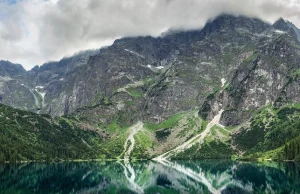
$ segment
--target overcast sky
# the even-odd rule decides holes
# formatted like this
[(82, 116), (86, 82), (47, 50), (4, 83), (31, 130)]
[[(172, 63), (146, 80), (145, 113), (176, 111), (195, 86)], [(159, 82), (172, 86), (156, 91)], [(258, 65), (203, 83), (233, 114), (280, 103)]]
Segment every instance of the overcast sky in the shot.
[(0, 0), (0, 59), (9, 60), (13, 62), (22, 64), (26, 69), (30, 69), (36, 65), (40, 65), (48, 61), (58, 60), (65, 56), (69, 56), (81, 50), (92, 49), (111, 44), (116, 38), (127, 36), (147, 35), (158, 36), (163, 32), (170, 28), (177, 28), (186, 29), (201, 28), (208, 19), (223, 13), (241, 14), (249, 16), (258, 17), (264, 20), (272, 23), (280, 17), (289, 20), (300, 28), (300, 0)]

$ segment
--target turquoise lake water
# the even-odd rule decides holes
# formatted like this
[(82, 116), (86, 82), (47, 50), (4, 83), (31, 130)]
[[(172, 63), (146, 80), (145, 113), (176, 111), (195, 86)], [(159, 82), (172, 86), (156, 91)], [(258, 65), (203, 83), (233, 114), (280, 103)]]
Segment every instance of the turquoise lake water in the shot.
[(182, 193), (219, 193), (226, 194), (233, 193), (237, 194), (248, 193), (300, 193), (300, 165), (293, 163), (281, 163), (269, 162), (265, 163), (243, 162), (208, 160), (203, 161), (176, 161), (160, 163), (151, 161), (135, 162), (90, 162), (50, 163), (10, 164), (0, 165), (0, 194), (10, 193), (15, 194), (19, 193), (26, 194), (39, 193), (43, 194), (48, 193), (118, 193), (122, 194), (137, 193), (159, 193), (163, 194)]

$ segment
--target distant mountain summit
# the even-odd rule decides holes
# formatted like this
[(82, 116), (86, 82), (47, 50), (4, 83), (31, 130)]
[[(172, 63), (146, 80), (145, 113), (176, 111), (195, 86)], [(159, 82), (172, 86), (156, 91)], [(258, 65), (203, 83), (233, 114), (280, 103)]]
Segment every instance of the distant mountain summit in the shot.
[(23, 67), (23, 66), (19, 64), (15, 64), (8, 61), (0, 60), (0, 76), (5, 76), (14, 77), (19, 76), (25, 73), (26, 71)]
[(288, 31), (290, 28), (283, 18), (281, 18), (277, 20), (273, 25), (275, 28), (283, 31)]

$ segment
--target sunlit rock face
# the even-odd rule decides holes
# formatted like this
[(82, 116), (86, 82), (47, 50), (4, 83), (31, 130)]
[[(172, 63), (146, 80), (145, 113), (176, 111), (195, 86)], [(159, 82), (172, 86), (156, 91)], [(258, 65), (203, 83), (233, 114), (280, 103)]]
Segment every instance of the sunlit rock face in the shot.
[[(203, 29), (191, 31), (171, 31), (158, 38), (148, 37), (141, 37), (123, 38), (115, 41), (113, 45), (99, 50), (83, 52), (57, 62), (50, 62), (26, 72), (20, 65), (9, 64), (5, 62), (0, 62), (0, 94), (2, 103), (18, 108), (56, 116), (74, 113), (79, 108), (100, 105), (106, 105), (105, 109), (132, 110), (137, 113), (131, 121), (135, 122), (139, 119), (154, 122), (159, 122), (176, 113), (193, 109), (197, 107), (203, 107), (201, 113), (204, 117), (211, 118), (222, 108), (229, 111), (224, 113), (222, 124), (233, 125), (237, 124), (250, 116), (250, 114), (235, 110), (251, 110), (270, 103), (278, 105), (287, 101), (299, 101), (299, 82), (298, 77), (299, 61), (299, 53), (297, 37), (298, 29), (281, 19), (273, 25), (268, 24), (258, 19), (222, 15), (204, 25)], [(236, 115), (240, 122), (231, 119), (225, 114)]]

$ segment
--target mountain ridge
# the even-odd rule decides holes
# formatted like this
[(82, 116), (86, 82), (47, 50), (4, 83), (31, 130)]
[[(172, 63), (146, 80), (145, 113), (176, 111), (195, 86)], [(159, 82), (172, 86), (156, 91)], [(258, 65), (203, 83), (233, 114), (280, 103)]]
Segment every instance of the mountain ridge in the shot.
[[(286, 150), (291, 150), (289, 146), (297, 134), (298, 103), (300, 102), (300, 46), (295, 29), (282, 19), (270, 25), (258, 19), (241, 16), (222, 15), (207, 23), (201, 30), (168, 33), (162, 37), (133, 37), (116, 40), (114, 44), (99, 51), (84, 52), (78, 55), (55, 62), (51, 62), (24, 73), (17, 71), (17, 76), (0, 80), (0, 90), (1, 102), (16, 108), (43, 114), (49, 114), (59, 119), (67, 117), (71, 127), (75, 125), (79, 130), (86, 129), (99, 133), (104, 142), (99, 145), (107, 145), (104, 150), (98, 151), (102, 158), (118, 158), (123, 157), (125, 142), (132, 126), (139, 122), (143, 122), (143, 129), (133, 134), (136, 142), (131, 154), (133, 158), (151, 158), (169, 151), (201, 133), (220, 110), (224, 110), (220, 116), (220, 122), (210, 128), (208, 137), (201, 143), (184, 152), (174, 156), (175, 158), (192, 157), (198, 158), (217, 157), (217, 153), (226, 158), (236, 155), (241, 158), (262, 157), (258, 152), (265, 153), (280, 148), (280, 152), (271, 155), (273, 159), (283, 159), (288, 156), (282, 154), (282, 146), (287, 146)], [(283, 126), (287, 124), (294, 135), (271, 147), (268, 140), (270, 135), (275, 135), (279, 133), (274, 122)], [(253, 136), (253, 131), (259, 133), (261, 137), (254, 136), (254, 144), (248, 145), (242, 141)], [(261, 114), (256, 113), (269, 106), (268, 111), (273, 113), (275, 120), (269, 120), (265, 111)], [(206, 153), (210, 151), (213, 155), (197, 155), (197, 149)], [(288, 130), (279, 135), (288, 135)], [(224, 154), (220, 154), (220, 150), (224, 150)], [(283, 119), (289, 118), (289, 123)], [(295, 153), (293, 159), (299, 154)]]

